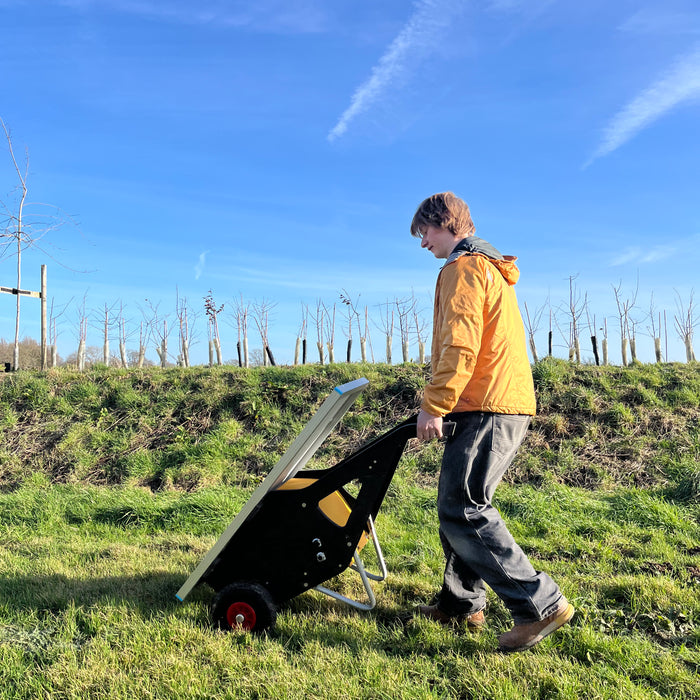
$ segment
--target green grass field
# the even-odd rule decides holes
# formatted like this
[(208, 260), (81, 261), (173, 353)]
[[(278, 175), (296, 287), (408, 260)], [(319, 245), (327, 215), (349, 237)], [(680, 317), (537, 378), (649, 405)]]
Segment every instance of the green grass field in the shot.
[[(509, 616), (496, 596), (489, 597), (487, 630), (477, 635), (411, 617), (414, 606), (430, 599), (440, 586), (443, 563), (434, 508), (440, 447), (409, 444), (376, 523), (390, 573), (387, 581), (376, 585), (378, 605), (365, 614), (314, 592), (305, 593), (281, 607), (275, 630), (261, 636), (215, 631), (208, 616), (212, 590), (199, 586), (183, 604), (174, 599), (177, 590), (333, 386), (364, 375), (372, 385), (313, 461), (328, 465), (415, 410), (425, 371), (417, 366), (349, 366), (256, 370), (215, 369), (28, 373), (3, 378), (0, 393), (0, 698), (592, 698), (698, 698), (700, 686), (700, 379), (697, 365), (638, 366), (627, 369), (583, 367), (547, 361), (534, 368), (541, 411), (507, 480), (497, 491), (497, 505), (534, 564), (553, 575), (577, 610), (573, 622), (528, 652), (505, 656), (495, 651), (497, 635), (511, 626)], [(331, 583), (343, 594), (363, 597), (357, 576), (348, 570)]]

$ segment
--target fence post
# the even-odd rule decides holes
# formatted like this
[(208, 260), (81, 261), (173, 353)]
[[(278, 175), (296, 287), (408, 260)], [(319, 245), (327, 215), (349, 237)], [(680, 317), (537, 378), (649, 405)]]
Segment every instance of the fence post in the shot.
[(44, 371), (47, 365), (47, 279), (46, 264), (41, 264), (41, 298), (40, 296), (41, 307), (41, 370)]

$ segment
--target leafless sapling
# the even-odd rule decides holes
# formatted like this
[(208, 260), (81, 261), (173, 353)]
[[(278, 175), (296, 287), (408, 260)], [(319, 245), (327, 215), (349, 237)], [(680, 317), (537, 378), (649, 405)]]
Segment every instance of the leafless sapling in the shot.
[(686, 355), (686, 360), (688, 363), (696, 361), (693, 345), (694, 330), (700, 322), (697, 318), (697, 311), (694, 299), (694, 290), (690, 290), (689, 302), (685, 305), (679, 292), (675, 290), (677, 311), (674, 315), (675, 326), (679, 337), (682, 341), (685, 347)]
[(302, 312), (300, 325), (296, 340), (295, 349), (294, 364), (295, 366), (299, 364), (305, 365), (307, 362), (307, 340), (308, 318), (308, 305), (302, 303)]
[(593, 354), (596, 365), (600, 366), (600, 359), (597, 340), (595, 314), (591, 317), (588, 304), (586, 299), (585, 310)]
[(276, 365), (269, 343), (269, 328), (270, 314), (275, 305), (264, 299), (262, 301), (253, 305), (253, 317), (261, 338), (263, 357), (263, 364), (265, 367), (268, 363), (274, 366)]
[(580, 333), (580, 321), (586, 307), (586, 303), (587, 295), (582, 299), (579, 291), (574, 282), (578, 275), (569, 276), (569, 295), (568, 312), (570, 319), (569, 325), (570, 329), (569, 350), (569, 354), (570, 360), (575, 358), (576, 362), (580, 364), (581, 360), (580, 341), (579, 337)]
[(58, 353), (57, 348), (58, 338), (57, 321), (65, 312), (70, 306), (72, 299), (62, 306), (59, 311), (55, 306), (55, 300), (52, 298), (49, 311), (47, 327), (48, 339), (48, 355), (49, 353), (48, 363), (50, 367), (55, 368), (58, 363)]
[(604, 318), (604, 324), (602, 328), (603, 332), (603, 338), (601, 343), (602, 347), (602, 364), (607, 367), (609, 358), (608, 351), (608, 331), (607, 318)]
[(413, 311), (416, 335), (419, 351), (419, 357), (418, 362), (423, 365), (426, 361), (426, 355), (425, 351), (426, 347), (426, 333), (428, 325), (421, 313), (416, 306)]
[(87, 297), (85, 294), (82, 299), (77, 305), (76, 313), (78, 346), (76, 356), (76, 367), (81, 373), (85, 368), (87, 331), (88, 327), (88, 314), (86, 308), (86, 301)]
[(44, 209), (54, 211), (55, 207), (27, 202), (29, 165), (28, 151), (25, 150), (25, 161), (21, 169), (15, 154), (11, 134), (4, 121), (0, 119), (1, 124), (8, 147), (10, 158), (18, 180), (16, 202), (12, 206), (0, 201), (0, 215), (4, 219), (0, 224), (0, 258), (9, 255), (16, 255), (16, 292), (15, 334), (13, 350), (13, 365), (16, 370), (20, 367), (19, 349), (20, 345), (20, 321), (22, 277), (22, 254), (25, 249), (38, 246), (39, 241), (50, 231), (62, 226), (64, 222), (54, 214), (43, 214)]
[(663, 360), (661, 345), (661, 313), (658, 314), (658, 324), (654, 302), (653, 291), (650, 298), (649, 314), (648, 316), (651, 326), (646, 328), (653, 340), (656, 363), (661, 363)]
[(415, 296), (410, 298), (394, 298), (394, 304), (398, 321), (402, 352), (402, 359), (405, 364), (410, 361), (410, 337), (413, 326), (413, 314), (416, 304)]
[(632, 298), (622, 298), (622, 283), (620, 282), (617, 287), (613, 286), (614, 293), (617, 307), (621, 341), (621, 346), (622, 366), (628, 366), (628, 358), (627, 351), (630, 332), (631, 319), (630, 318), (631, 311), (635, 305), (638, 290), (638, 286)]
[(331, 312), (324, 306), (324, 315), (326, 326), (326, 343), (328, 351), (328, 358), (329, 364), (335, 364), (334, 346), (336, 315), (336, 304), (334, 303)]
[(324, 332), (324, 326), (325, 308), (321, 300), (319, 298), (316, 303), (316, 310), (313, 319), (316, 328), (317, 340), (317, 346), (319, 357), (319, 363), (323, 366), (325, 359)]
[(102, 361), (106, 366), (110, 366), (110, 336), (115, 320), (112, 316), (116, 304), (109, 306), (105, 303), (102, 309), (93, 313), (94, 325), (102, 334)]
[(535, 339), (535, 335), (539, 329), (540, 322), (545, 308), (544, 304), (536, 309), (531, 317), (526, 301), (524, 303), (526, 324), (529, 344), (534, 364), (539, 361)]
[(395, 320), (394, 307), (392, 302), (388, 301), (380, 306), (380, 309), (384, 309), (380, 314), (380, 322), (379, 327), (385, 335), (386, 345), (386, 360), (387, 364), (392, 364), (392, 352), (394, 325)]
[(213, 366), (213, 358), (214, 352), (216, 353), (217, 363), (220, 367), (223, 363), (218, 322), (218, 316), (224, 309), (224, 304), (217, 306), (214, 302), (212, 291), (210, 289), (208, 294), (204, 299), (205, 311), (208, 321), (209, 347), (209, 367)]
[(346, 335), (347, 339), (346, 360), (347, 363), (351, 363), (353, 338), (353, 322), (357, 322), (358, 334), (360, 336), (359, 319), (359, 315), (356, 309), (356, 302), (353, 302), (349, 294), (343, 289), (340, 294), (340, 299), (345, 307), (347, 324), (347, 328)]
[(229, 325), (235, 325), (237, 332), (237, 355), (239, 367), (243, 367), (248, 368), (250, 365), (248, 335), (248, 324), (250, 313), (250, 303), (244, 301), (241, 294), (233, 306), (233, 324), (229, 320)]
[(171, 330), (168, 314), (160, 314), (159, 309), (159, 304), (154, 304), (147, 299), (145, 303), (149, 306), (147, 311), (141, 310), (147, 320), (147, 325), (150, 330), (149, 337), (153, 339), (158, 357), (162, 368), (167, 367), (168, 351), (168, 341)]

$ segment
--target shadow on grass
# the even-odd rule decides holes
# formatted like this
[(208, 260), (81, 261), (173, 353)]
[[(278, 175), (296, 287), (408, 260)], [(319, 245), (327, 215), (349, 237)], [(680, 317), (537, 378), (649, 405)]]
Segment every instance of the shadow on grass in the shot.
[[(388, 656), (402, 658), (415, 654), (417, 650), (429, 655), (440, 654), (447, 643), (464, 655), (471, 655), (478, 652), (491, 651), (495, 648), (495, 636), (492, 629), (475, 635), (463, 625), (456, 624), (446, 629), (436, 623), (417, 617), (413, 608), (406, 609), (379, 604), (370, 612), (361, 611), (333, 600), (301, 595), (283, 604), (279, 611), (295, 618), (293, 623), (278, 620), (277, 628), (269, 634), (274, 638), (281, 639), (286, 649), (296, 652), (303, 652), (312, 641), (329, 648), (336, 648), (340, 645), (356, 654), (361, 655), (372, 649)], [(452, 639), (448, 642), (444, 641), (446, 636)]]
[(63, 610), (70, 606), (125, 605), (138, 610), (145, 615), (167, 612), (183, 605), (175, 598), (175, 594), (186, 578), (176, 574), (156, 572), (141, 575), (88, 578), (74, 578), (61, 574), (41, 576), (0, 577), (0, 605), (10, 610), (26, 611)]

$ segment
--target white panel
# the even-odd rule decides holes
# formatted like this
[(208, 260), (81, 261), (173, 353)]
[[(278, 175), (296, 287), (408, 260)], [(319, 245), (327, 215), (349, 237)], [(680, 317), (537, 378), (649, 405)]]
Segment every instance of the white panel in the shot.
[(335, 388), (283, 455), (265, 479), (257, 488), (226, 530), (175, 595), (182, 602), (204, 575), (235, 533), (266, 494), (294, 476), (308, 461), (318, 448), (339, 422), (360, 393), (369, 385), (368, 379), (362, 378)]

